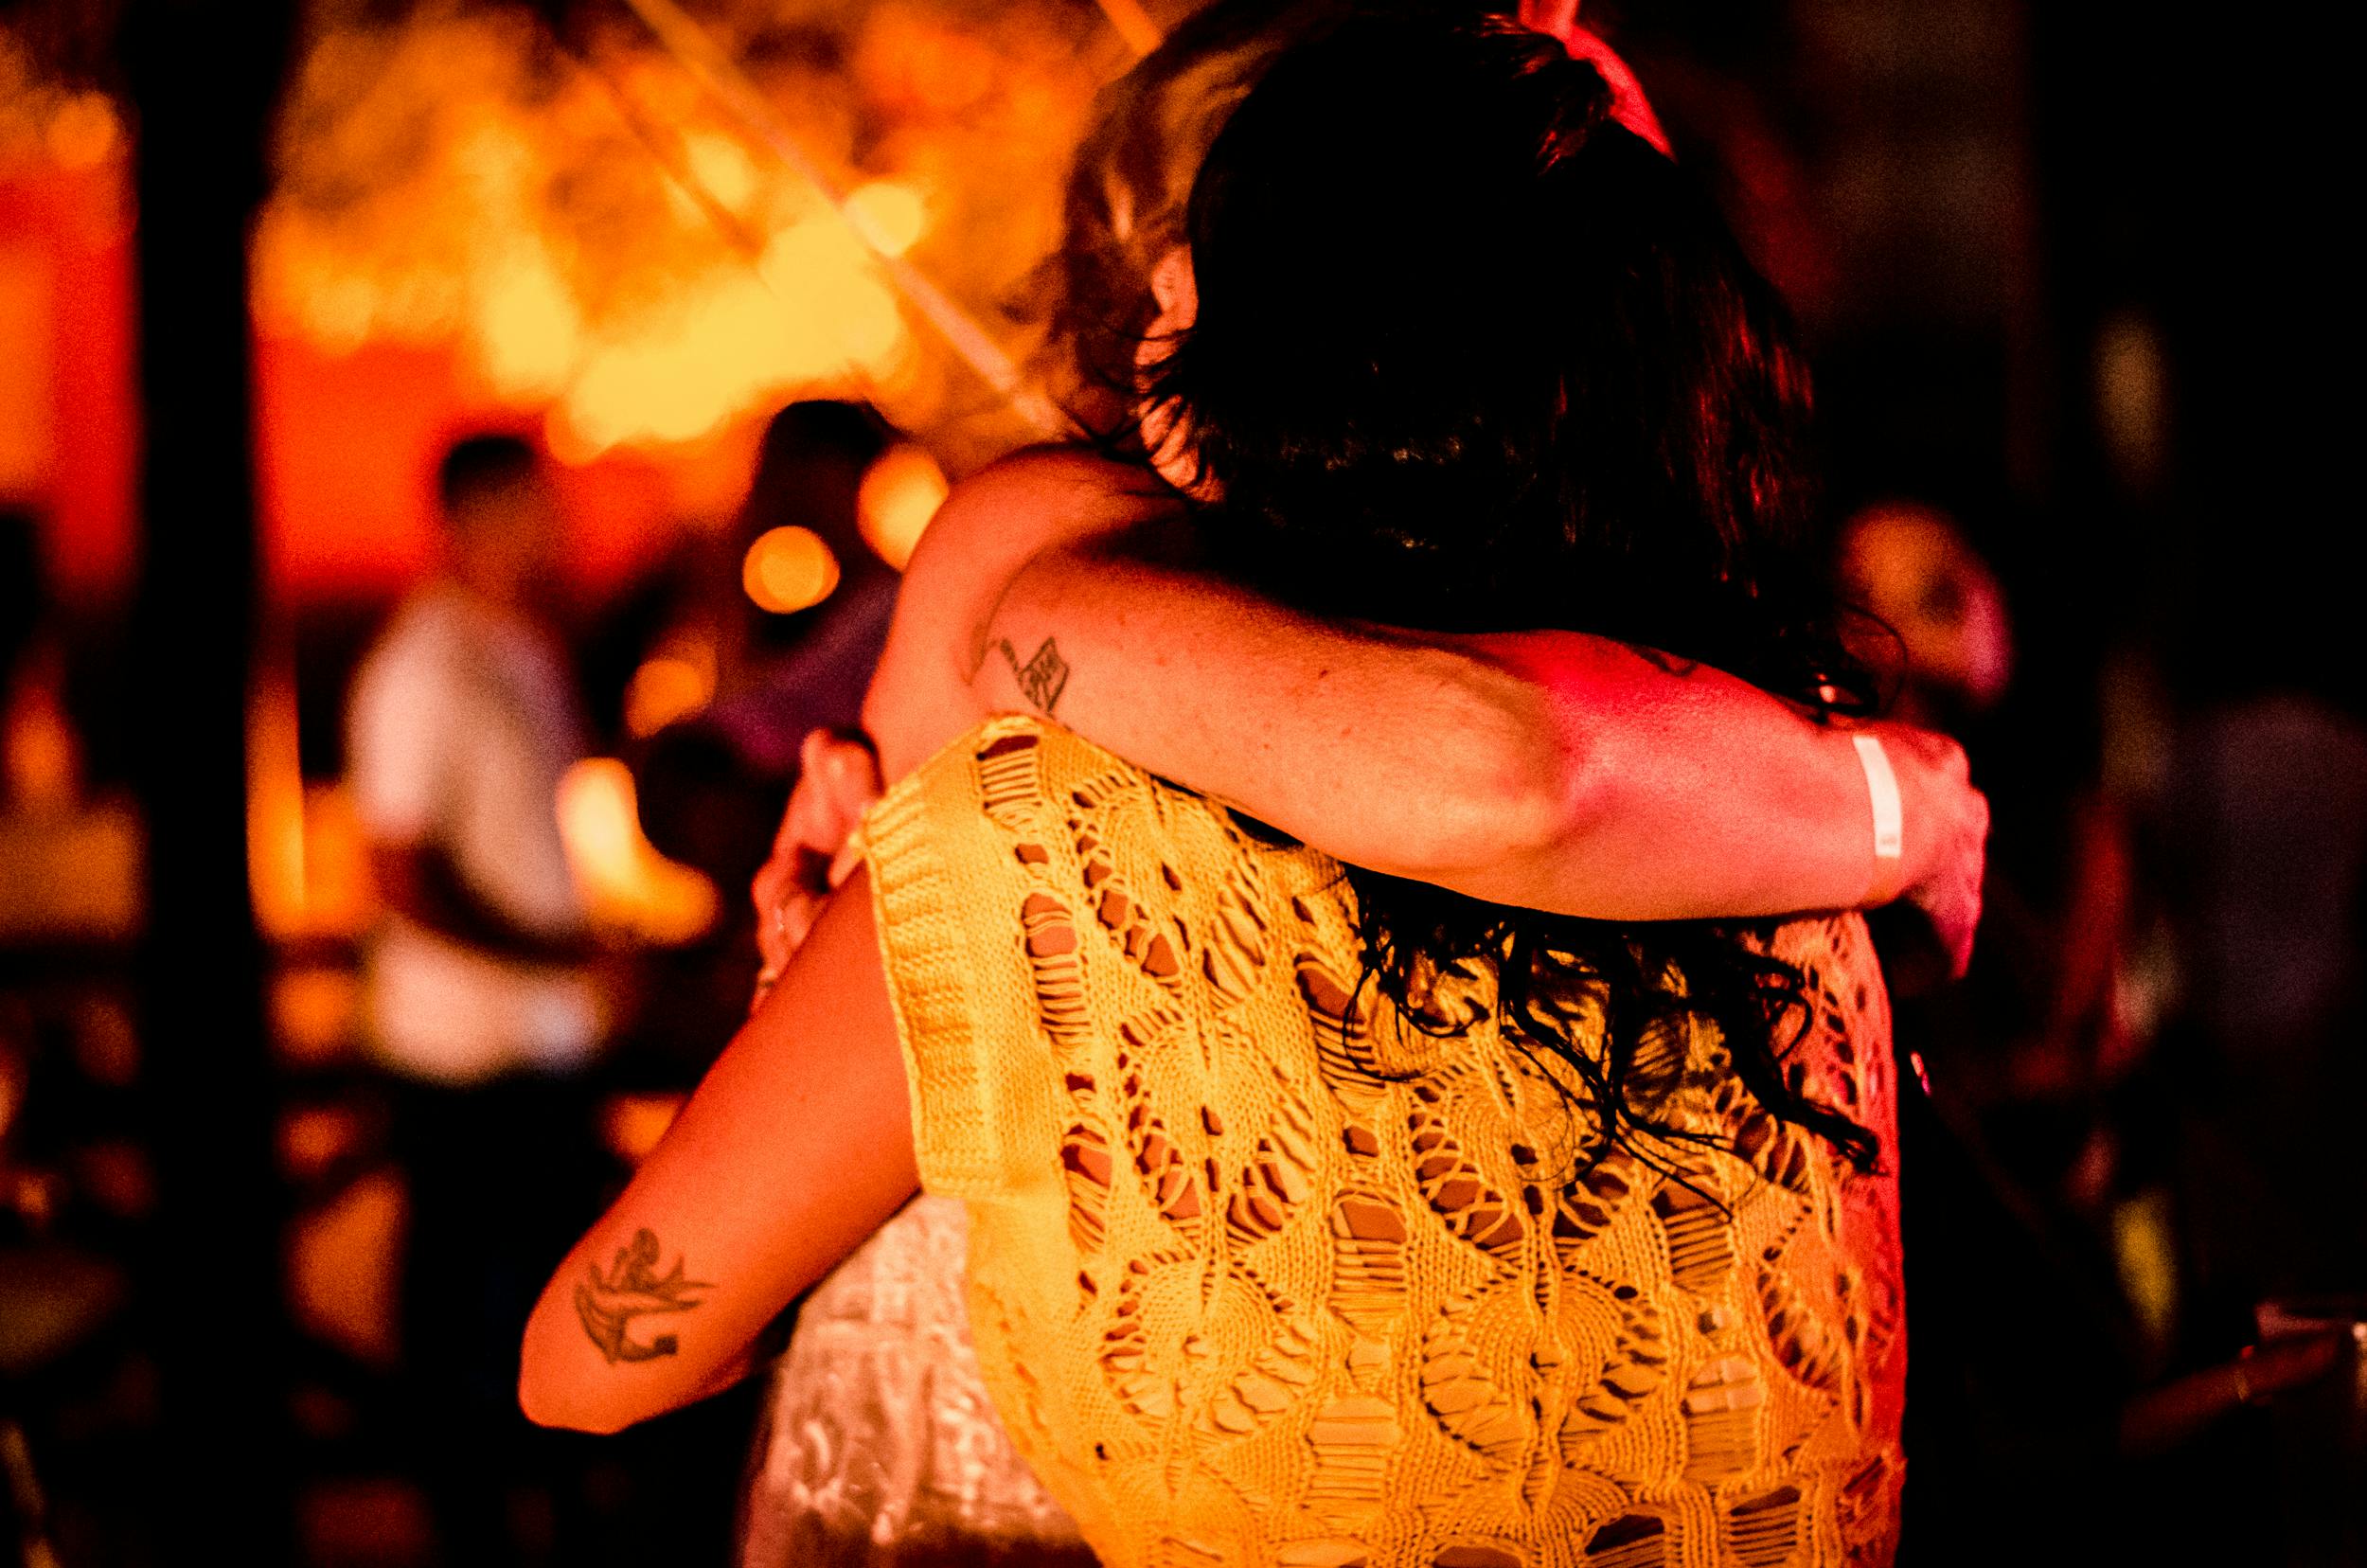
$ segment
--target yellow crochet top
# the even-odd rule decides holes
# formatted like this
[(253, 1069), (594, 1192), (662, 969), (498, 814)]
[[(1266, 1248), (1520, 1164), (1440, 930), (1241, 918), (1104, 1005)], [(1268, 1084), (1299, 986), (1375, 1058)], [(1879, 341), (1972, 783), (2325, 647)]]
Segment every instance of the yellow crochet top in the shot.
[[(1237, 818), (1048, 724), (1005, 718), (973, 732), (886, 795), (866, 826), (883, 955), (905, 1051), (924, 1186), (965, 1201), (971, 1216), (969, 1311), (988, 1386), (1019, 1449), (1110, 1565), (1519, 1568), (1888, 1563), (1895, 1533), (1903, 1342), (1894, 1179), (1855, 1174), (1824, 1142), (1776, 1121), (1738, 1084), (1713, 1033), (1645, 1042), (1638, 1071), (1682, 1074), (1673, 1119), (1727, 1146), (1657, 1149), (1684, 1185), (1624, 1153), (1570, 1181), (1567, 1120), (1551, 1082), (1492, 1023), (1486, 981), (1450, 973), (1426, 1006), (1468, 1026), (1450, 1039), (1414, 1029), (1360, 980), (1352, 893), (1330, 860), (1249, 831)], [(1895, 1148), (1886, 993), (1855, 917), (1785, 926), (1776, 950), (1808, 973), (1815, 1018), (1787, 1068)]]

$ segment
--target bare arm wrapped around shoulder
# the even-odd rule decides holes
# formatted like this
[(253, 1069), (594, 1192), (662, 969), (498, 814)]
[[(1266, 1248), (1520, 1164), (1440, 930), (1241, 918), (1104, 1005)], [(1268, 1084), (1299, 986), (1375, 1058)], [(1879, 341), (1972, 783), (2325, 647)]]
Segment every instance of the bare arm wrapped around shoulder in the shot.
[(1560, 631), (1454, 637), (1304, 615), (1195, 567), (1177, 507), (1136, 470), (1068, 454), (1041, 454), (958, 489), (917, 558), (867, 717), (891, 779), (988, 712), (1039, 710), (1145, 767), (1227, 801), (1344, 861), (1504, 903), (1604, 918), (1738, 918), (1860, 905), (1907, 893), (1923, 905), (1961, 963), (1976, 918), (1986, 811), (1952, 741), (1901, 725), (1871, 724), (1890, 754), (1907, 810), (1902, 859), (1877, 865), (1865, 778), (1850, 734), (1719, 670), (1681, 665), (1603, 638)]

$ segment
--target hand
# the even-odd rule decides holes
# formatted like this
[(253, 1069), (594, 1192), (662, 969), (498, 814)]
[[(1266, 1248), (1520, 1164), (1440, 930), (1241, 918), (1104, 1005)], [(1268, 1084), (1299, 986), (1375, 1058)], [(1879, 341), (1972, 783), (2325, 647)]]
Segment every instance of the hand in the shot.
[(2120, 1439), (2123, 1452), (2135, 1458), (2159, 1454), (2186, 1443), (2216, 1421), (2243, 1407), (2264, 1404), (2329, 1375), (2343, 1362), (2350, 1336), (2340, 1328), (2265, 1344), (2246, 1350), (2235, 1360), (2195, 1372), (2132, 1398), (2121, 1410)]
[(764, 962), (758, 976), (756, 1001), (761, 1002), (806, 937), (829, 893), (845, 880), (861, 858), (850, 839), (864, 811), (882, 793), (880, 769), (869, 740), (859, 736), (817, 728), (807, 735), (801, 747), (801, 771), (769, 859), (752, 882), (752, 898), (756, 910), (758, 945)]
[(1981, 913), (1989, 811), (1985, 796), (1969, 782), (1967, 761), (1962, 747), (1946, 736), (1899, 723), (1884, 722), (1866, 726), (1881, 739), (1900, 786), (1905, 827), (1902, 897), (1927, 917), (1949, 960), (1951, 976), (1962, 977), (1969, 963)]
[(2249, 1349), (2228, 1366), (2229, 1381), (2238, 1403), (2258, 1404), (2325, 1377), (2340, 1363), (2351, 1335), (2337, 1327), (2321, 1331), (2265, 1343)]

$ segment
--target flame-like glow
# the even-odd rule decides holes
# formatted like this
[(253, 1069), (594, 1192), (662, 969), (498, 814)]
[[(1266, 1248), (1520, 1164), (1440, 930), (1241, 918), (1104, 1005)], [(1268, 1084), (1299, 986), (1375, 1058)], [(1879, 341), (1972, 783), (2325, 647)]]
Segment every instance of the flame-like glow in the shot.
[(472, 320), (483, 368), (494, 388), (505, 397), (521, 400), (562, 392), (581, 354), (582, 324), (573, 297), (542, 246), (523, 245), (490, 276)]
[(866, 471), (858, 496), (859, 525), (867, 543), (891, 566), (903, 571), (921, 537), (950, 491), (949, 478), (934, 457), (922, 447), (906, 441), (890, 448)]
[[(276, 186), (256, 230), (253, 307), (265, 332), (304, 338), (337, 354), (377, 343), (456, 347), (469, 372), (502, 402), (543, 416), (554, 451), (580, 462), (620, 446), (695, 447), (748, 425), (794, 397), (859, 396), (970, 462), (1027, 433), (1022, 415), (990, 412), (974, 378), (902, 303), (878, 256), (902, 258), (926, 240), (928, 278), (972, 317), (992, 320), (1057, 238), (1061, 171), (1093, 92), (1128, 52), (1097, 14), (1051, 0), (982, 7), (954, 0), (873, 0), (825, 8), (764, 0), (714, 0), (700, 24), (736, 60), (819, 174), (848, 195), (843, 218), (814, 185), (760, 144), (635, 22), (593, 30), (555, 54), (527, 9), (412, 8), (400, 21), (332, 21), (309, 45), (283, 108)], [(751, 47), (787, 25), (810, 41), (788, 53)]]
[(773, 614), (789, 614), (810, 607), (828, 597), (840, 581), (841, 566), (828, 543), (812, 531), (793, 525), (770, 529), (753, 542), (742, 561), (742, 583), (750, 598), (760, 608)]
[(36, 164), (44, 162), (70, 172), (94, 169), (118, 155), (123, 146), (122, 118), (113, 101), (101, 93), (76, 89), (59, 80), (0, 16), (0, 169), (19, 160)]
[(307, 931), (320, 935), (352, 937), (361, 935), (372, 918), (373, 891), (370, 885), (365, 840), (348, 785), (343, 781), (307, 783), (304, 795), (304, 918)]
[(304, 879), (303, 788), (298, 751), (296, 708), (293, 680), (283, 673), (263, 678), (250, 694), (247, 712), (246, 781), (250, 890), (258, 924), (267, 935), (283, 940), (304, 931)]
[(370, 917), (371, 899), (364, 836), (345, 783), (307, 783), (300, 773), (294, 683), (284, 672), (259, 679), (248, 704), (247, 803), (250, 887), (260, 930), (280, 941), (316, 936), (353, 937), (364, 930)]
[(745, 214), (759, 187), (756, 167), (745, 149), (729, 136), (708, 134), (688, 137), (685, 152), (691, 174), (707, 195), (735, 214)]
[(0, 710), (0, 786), (18, 811), (70, 811), (81, 793), (81, 746), (56, 689), (48, 683), (37, 678), (21, 681)]
[(660, 854), (639, 830), (635, 788), (629, 769), (618, 759), (596, 757), (575, 763), (561, 778), (557, 802), (560, 829), (571, 867), (597, 923), (628, 931), (650, 942), (672, 945), (693, 940), (711, 926), (719, 905), (716, 890), (704, 876)]

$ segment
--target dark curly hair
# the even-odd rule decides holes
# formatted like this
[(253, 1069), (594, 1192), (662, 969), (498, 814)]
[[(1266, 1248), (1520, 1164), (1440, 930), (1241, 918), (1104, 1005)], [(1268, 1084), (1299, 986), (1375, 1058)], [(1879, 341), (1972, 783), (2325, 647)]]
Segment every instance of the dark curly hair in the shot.
[[(1549, 39), (1491, 18), (1405, 8), (1351, 13), (1314, 27), (1273, 58), (1217, 134), (1191, 191), (1187, 226), (1201, 309), (1147, 387), (1184, 420), (1220, 500), (1194, 508), (1219, 566), (1290, 603), (1326, 613), (1437, 631), (1568, 628), (1715, 665), (1824, 715), (1866, 704), (1866, 680), (1843, 650), (1812, 533), (1807, 379), (1786, 312), (1701, 191), (1674, 164), (1616, 123), (1602, 78)], [(1652, 1042), (1699, 1022), (1719, 1030), (1738, 1077), (1771, 1112), (1823, 1134), (1863, 1167), (1878, 1157), (1871, 1133), (1802, 1093), (1781, 1063), (1809, 1022), (1801, 973), (1770, 954), (1773, 922), (1613, 922), (1515, 909), (1353, 868), (1368, 974), (1421, 1027), (1439, 974), (1493, 970), (1498, 1016), (1581, 1113), (1574, 1147), (1582, 1166), (1618, 1146), (1660, 1164), (1638, 1138), (1686, 1140), (1664, 1112), (1677, 1084)]]

